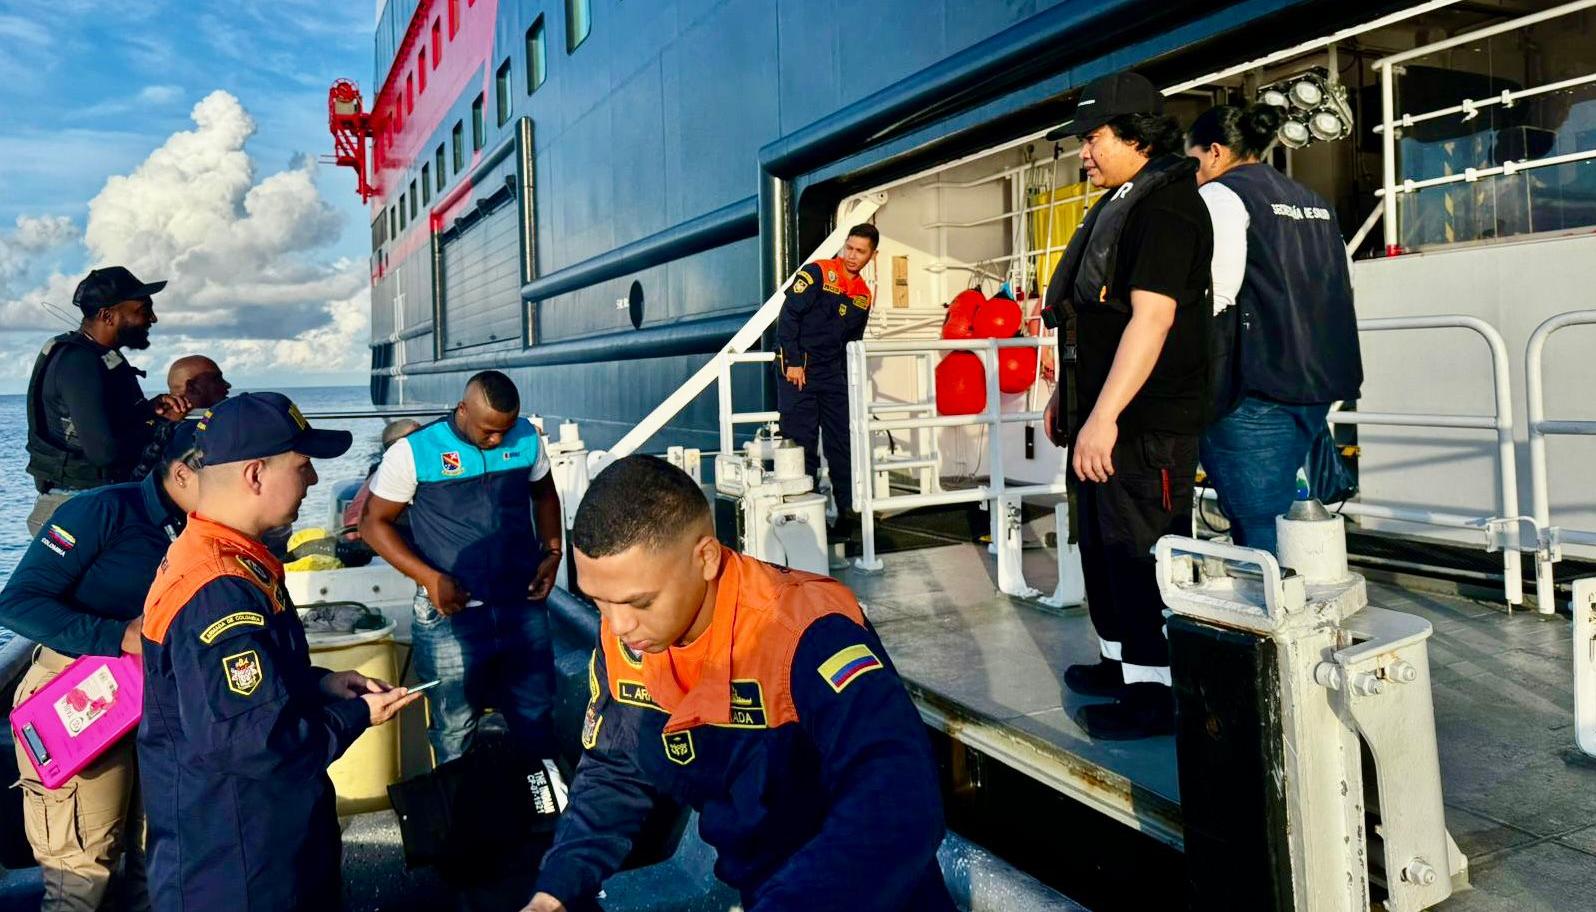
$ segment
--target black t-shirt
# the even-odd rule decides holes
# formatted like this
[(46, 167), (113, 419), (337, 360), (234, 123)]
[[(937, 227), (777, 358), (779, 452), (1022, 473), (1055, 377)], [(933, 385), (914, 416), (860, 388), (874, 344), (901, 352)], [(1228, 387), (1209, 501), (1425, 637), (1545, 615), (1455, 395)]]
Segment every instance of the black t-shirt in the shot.
[(1175, 298), (1176, 316), (1151, 375), (1117, 420), (1121, 435), (1146, 431), (1187, 434), (1199, 434), (1206, 423), (1209, 400), (1209, 345), (1211, 266), (1213, 244), (1212, 223), (1193, 180), (1178, 180), (1150, 192), (1126, 217), (1117, 252), (1114, 273), (1107, 301), (1074, 302), (1077, 313), (1077, 422), (1085, 423), (1109, 374), (1122, 336), (1131, 318), (1130, 293), (1133, 288)]

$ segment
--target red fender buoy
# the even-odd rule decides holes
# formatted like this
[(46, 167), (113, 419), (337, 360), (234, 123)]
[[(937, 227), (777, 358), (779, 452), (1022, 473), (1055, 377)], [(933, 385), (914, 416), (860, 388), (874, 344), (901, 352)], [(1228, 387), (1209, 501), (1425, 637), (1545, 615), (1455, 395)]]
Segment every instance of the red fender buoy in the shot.
[(957, 295), (949, 305), (941, 335), (943, 339), (966, 339), (975, 337), (974, 327), (976, 315), (980, 307), (987, 299), (978, 289), (968, 289)]
[(1019, 330), (1023, 320), (1022, 312), (1019, 304), (1010, 298), (993, 298), (981, 304), (974, 316), (974, 333), (976, 338), (997, 338), (1004, 339), (1013, 337)]
[(941, 415), (961, 415), (978, 414), (986, 409), (986, 382), (981, 358), (972, 352), (954, 351), (947, 354), (935, 368), (935, 387), (937, 411)]
[(1001, 392), (1008, 394), (1022, 393), (1029, 389), (1035, 381), (1037, 372), (1037, 349), (1033, 347), (1018, 347), (998, 350), (998, 381)]

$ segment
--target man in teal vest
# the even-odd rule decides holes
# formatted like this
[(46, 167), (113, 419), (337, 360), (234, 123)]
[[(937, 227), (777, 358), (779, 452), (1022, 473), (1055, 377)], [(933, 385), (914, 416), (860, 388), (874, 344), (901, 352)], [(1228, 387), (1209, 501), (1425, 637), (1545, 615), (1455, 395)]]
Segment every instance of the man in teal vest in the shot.
[[(502, 372), (486, 371), (471, 377), (461, 401), (450, 414), (391, 445), (373, 477), (360, 528), (361, 537), (381, 556), (418, 584), (411, 630), (416, 668), (423, 682), (438, 678), (442, 683), (428, 691), (429, 735), (437, 763), (454, 759), (470, 747), (485, 708), (492, 706), (507, 718), (513, 742), (535, 760), (554, 756), (551, 714), (554, 692), (554, 672), (546, 606), (563, 553), (563, 518), (543, 440), (536, 427), (519, 416), (520, 396), (513, 382)], [(394, 523), (407, 510), (409, 534), (402, 534)]]

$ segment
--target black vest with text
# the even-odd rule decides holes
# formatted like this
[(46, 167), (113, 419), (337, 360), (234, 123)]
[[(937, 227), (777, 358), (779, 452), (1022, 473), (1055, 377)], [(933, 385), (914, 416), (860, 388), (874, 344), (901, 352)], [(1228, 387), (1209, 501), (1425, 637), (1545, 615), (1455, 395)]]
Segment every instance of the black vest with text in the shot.
[(1215, 323), (1232, 327), (1230, 362), (1215, 372), (1229, 387), (1216, 390), (1217, 415), (1226, 413), (1248, 394), (1290, 404), (1317, 404), (1358, 398), (1362, 380), (1361, 357), (1347, 254), (1334, 212), (1323, 198), (1265, 163), (1236, 167), (1215, 179), (1238, 195), (1248, 214), (1246, 266), (1233, 320)]

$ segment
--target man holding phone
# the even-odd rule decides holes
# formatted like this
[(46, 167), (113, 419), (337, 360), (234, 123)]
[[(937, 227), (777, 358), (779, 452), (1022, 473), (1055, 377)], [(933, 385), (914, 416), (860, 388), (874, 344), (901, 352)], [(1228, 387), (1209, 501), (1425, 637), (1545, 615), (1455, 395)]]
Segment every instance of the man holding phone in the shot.
[[(378, 554), (418, 584), (411, 634), (417, 675), (442, 682), (428, 693), (429, 737), (437, 764), (453, 760), (470, 747), (486, 706), (505, 714), (513, 741), (532, 760), (553, 756), (552, 708), (554, 693), (554, 670), (545, 599), (553, 586), (563, 551), (562, 513), (543, 442), (536, 427), (520, 416), (520, 396), (513, 382), (500, 371), (485, 371), (473, 376), (453, 413), (392, 444), (370, 482), (370, 493), (360, 523), (360, 535)], [(402, 534), (394, 523), (408, 507), (409, 535)]]

